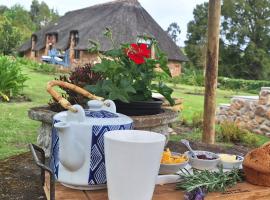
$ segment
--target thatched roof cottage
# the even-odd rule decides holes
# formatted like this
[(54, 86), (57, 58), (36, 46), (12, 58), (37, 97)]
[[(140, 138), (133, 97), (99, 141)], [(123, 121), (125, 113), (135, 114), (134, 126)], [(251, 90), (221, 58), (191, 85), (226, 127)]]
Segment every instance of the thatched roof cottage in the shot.
[(20, 47), (19, 52), (32, 59), (41, 60), (41, 57), (48, 55), (49, 50), (53, 48), (62, 51), (68, 51), (68, 66), (76, 66), (97, 60), (97, 56), (88, 52), (89, 46), (89, 39), (90, 39), (99, 43), (102, 51), (105, 51), (111, 49), (111, 42), (102, 34), (107, 26), (112, 30), (114, 39), (117, 44), (126, 43), (132, 43), (137, 42), (140, 36), (144, 36), (146, 35), (155, 38), (158, 42), (161, 49), (167, 53), (169, 60), (169, 65), (173, 76), (181, 74), (181, 62), (187, 61), (186, 57), (180, 50), (167, 34), (140, 4), (137, 0), (118, 0), (69, 12), (68, 12), (55, 23), (48, 26), (35, 33), (33, 33), (31, 39), (25, 43)]

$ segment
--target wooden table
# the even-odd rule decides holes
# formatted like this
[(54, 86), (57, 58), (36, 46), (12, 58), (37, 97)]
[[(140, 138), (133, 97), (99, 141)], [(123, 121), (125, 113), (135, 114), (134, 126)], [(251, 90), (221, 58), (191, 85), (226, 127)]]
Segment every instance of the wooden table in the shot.
[[(237, 184), (235, 187), (229, 189), (226, 193), (212, 193), (208, 194), (205, 200), (270, 200), (270, 187), (264, 187), (252, 185), (245, 182)], [(85, 191), (76, 190), (65, 187), (59, 183), (56, 183), (55, 188), (55, 194), (56, 200), (108, 200), (107, 191), (108, 190)], [(152, 200), (184, 200), (183, 195), (184, 195), (183, 191), (175, 190), (175, 184), (168, 184), (166, 185), (157, 185), (155, 189), (154, 195)], [(49, 185), (49, 175), (46, 174), (44, 189), (47, 199), (49, 200), (49, 196), (50, 190)]]

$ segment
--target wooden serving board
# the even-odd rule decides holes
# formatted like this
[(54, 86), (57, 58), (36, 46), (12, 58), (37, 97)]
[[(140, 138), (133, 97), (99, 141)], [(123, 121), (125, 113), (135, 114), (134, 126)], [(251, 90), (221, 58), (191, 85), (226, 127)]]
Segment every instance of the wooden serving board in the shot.
[[(224, 193), (210, 193), (206, 196), (205, 200), (270, 200), (270, 187), (264, 187), (252, 185), (246, 182), (243, 183), (238, 183), (235, 187), (228, 189), (228, 191)], [(108, 200), (107, 191), (108, 190), (85, 191), (76, 190), (68, 188), (64, 186), (59, 183), (56, 183), (55, 188), (55, 196), (56, 200)], [(175, 190), (175, 184), (167, 184), (165, 185), (157, 185), (155, 189), (154, 195), (152, 200), (184, 200), (183, 195), (184, 195), (183, 191)], [(49, 179), (49, 175), (46, 175), (44, 189), (47, 199), (49, 200), (50, 189), (49, 187), (50, 183)]]

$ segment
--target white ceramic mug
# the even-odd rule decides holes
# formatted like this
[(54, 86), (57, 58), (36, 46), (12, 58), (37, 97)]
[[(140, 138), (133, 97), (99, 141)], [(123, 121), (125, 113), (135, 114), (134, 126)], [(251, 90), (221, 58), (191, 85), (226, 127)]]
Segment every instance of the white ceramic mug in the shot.
[(109, 200), (151, 200), (152, 198), (159, 169), (162, 152), (164, 148), (166, 137), (161, 134), (153, 132), (137, 130), (118, 130), (106, 132), (104, 136), (105, 148), (105, 157), (107, 181)]

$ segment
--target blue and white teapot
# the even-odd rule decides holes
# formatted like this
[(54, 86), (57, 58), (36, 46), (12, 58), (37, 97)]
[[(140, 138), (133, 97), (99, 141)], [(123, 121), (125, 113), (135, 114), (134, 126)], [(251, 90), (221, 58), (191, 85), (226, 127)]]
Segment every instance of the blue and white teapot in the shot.
[[(64, 111), (56, 114), (53, 118), (52, 144), (50, 165), (58, 181), (67, 186), (77, 189), (89, 190), (100, 189), (106, 187), (105, 159), (104, 154), (104, 133), (113, 130), (125, 130), (132, 129), (133, 125), (133, 120), (129, 117), (122, 114), (116, 113), (116, 108), (114, 102), (110, 100), (100, 101), (102, 100), (89, 100), (88, 105), (89, 109), (84, 109), (79, 105), (74, 105), (62, 106), (68, 108), (68, 111)], [(58, 97), (59, 103), (67, 102), (66, 100), (59, 96)], [(48, 92), (51, 93), (50, 88), (56, 84), (54, 80), (50, 87), (48, 87)]]

